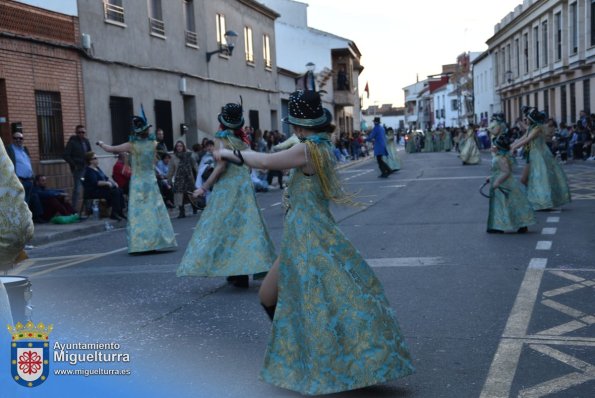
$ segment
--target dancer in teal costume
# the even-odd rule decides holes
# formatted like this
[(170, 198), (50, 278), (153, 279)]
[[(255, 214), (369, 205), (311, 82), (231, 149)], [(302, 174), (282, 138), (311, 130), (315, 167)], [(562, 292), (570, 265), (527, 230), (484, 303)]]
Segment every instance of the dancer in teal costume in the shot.
[(388, 155), (382, 158), (392, 171), (398, 171), (401, 167), (399, 158), (397, 152), (397, 148), (394, 139), (394, 131), (391, 127), (386, 130), (386, 144)]
[(334, 166), (329, 138), (331, 114), (321, 106), (319, 93), (312, 91), (297, 91), (290, 96), (288, 121), (302, 142), (285, 151), (274, 154), (222, 150), (215, 153), (216, 158), (245, 161), (251, 167), (269, 169), (293, 169), (288, 188), (289, 197), (280, 256), (262, 284), (260, 297), (273, 321), (272, 332), (260, 377), (268, 383), (309, 395), (324, 394), (356, 389), (388, 381), (413, 373), (414, 369), (393, 311), (390, 307), (382, 286), (372, 270), (357, 250), (338, 228), (329, 209), (329, 200), (339, 203), (353, 203), (341, 188)]
[(489, 212), (487, 226), (487, 233), (501, 233), (505, 231), (516, 231), (520, 233), (527, 233), (527, 226), (535, 224), (535, 218), (533, 210), (520, 183), (516, 180), (512, 174), (513, 159), (510, 156), (510, 142), (508, 138), (504, 133), (494, 139), (491, 149), (493, 155), (490, 180), (490, 193)]
[(446, 130), (442, 129), (442, 134), (441, 136), (443, 149), (447, 152), (450, 152), (452, 149), (452, 139), (451, 135), (450, 130)]
[[(276, 256), (273, 244), (266, 229), (264, 220), (257, 204), (255, 193), (248, 167), (234, 164), (223, 161), (219, 161), (211, 175), (203, 185), (194, 192), (195, 196), (203, 195), (212, 187), (208, 205), (203, 211), (177, 271), (177, 276), (229, 276), (228, 281), (239, 287), (248, 287), (248, 275), (268, 271)], [(218, 146), (233, 150), (248, 149), (247, 139), (241, 129), (244, 122), (241, 105), (237, 104), (226, 104), (218, 118), (222, 129), (215, 134)]]
[(424, 137), (424, 146), (422, 150), (422, 152), (434, 152), (434, 148), (433, 135), (432, 131), (426, 131)]
[(116, 146), (105, 145), (101, 140), (97, 144), (104, 150), (112, 153), (127, 152), (131, 153), (132, 173), (129, 191), (127, 219), (128, 217), (127, 230), (128, 253), (136, 253), (176, 248), (177, 244), (170, 218), (160, 193), (155, 174), (154, 166), (156, 155), (156, 142), (154, 137), (149, 137), (149, 127), (144, 116), (134, 116), (133, 121), (133, 134), (129, 142)]
[(470, 125), (466, 133), (462, 138), (462, 139), (459, 143), (460, 153), (460, 157), (464, 165), (474, 165), (480, 163), (480, 153), (477, 145), (474, 128)]
[(545, 210), (561, 206), (571, 201), (571, 196), (566, 176), (563, 170), (553, 156), (545, 142), (545, 133), (543, 126), (547, 116), (533, 107), (523, 107), (523, 112), (530, 123), (526, 134), (511, 145), (511, 152), (525, 145), (527, 162), (521, 180), (527, 187), (527, 196), (534, 210)]

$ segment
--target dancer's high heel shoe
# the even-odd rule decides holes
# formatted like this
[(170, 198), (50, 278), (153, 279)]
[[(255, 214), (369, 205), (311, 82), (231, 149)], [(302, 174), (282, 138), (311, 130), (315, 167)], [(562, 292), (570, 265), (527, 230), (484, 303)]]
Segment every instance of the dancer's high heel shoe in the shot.
[(247, 288), (249, 287), (249, 276), (247, 275), (237, 275), (235, 276), (229, 276), (226, 278), (227, 282), (231, 283), (232, 285), (236, 287)]
[(271, 306), (265, 306), (262, 302), (261, 305), (262, 306), (269, 317), (271, 321), (273, 321), (276, 309), (276, 304), (275, 304)]

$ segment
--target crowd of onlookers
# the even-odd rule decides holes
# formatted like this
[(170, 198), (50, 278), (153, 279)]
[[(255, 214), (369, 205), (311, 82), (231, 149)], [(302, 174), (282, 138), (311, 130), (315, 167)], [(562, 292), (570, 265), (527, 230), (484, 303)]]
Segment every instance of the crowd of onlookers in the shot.
[[(586, 111), (581, 111), (578, 120), (573, 124), (557, 123), (554, 118), (549, 118), (545, 126), (546, 135), (545, 140), (552, 153), (560, 162), (564, 163), (571, 159), (587, 161), (595, 161), (595, 123), (595, 114), (587, 115)], [(450, 140), (453, 146), (457, 151), (459, 139), (465, 132), (462, 128), (445, 128), (431, 131), (412, 130), (405, 132), (408, 152), (421, 152), (428, 148), (432, 148), (432, 151), (441, 151), (440, 140)], [(477, 145), (480, 150), (489, 150), (491, 146), (490, 136), (487, 126), (471, 125), (466, 128), (474, 129)], [(509, 128), (509, 135), (513, 141), (524, 135), (528, 127), (523, 119), (519, 117)]]
[[(22, 131), (15, 131), (11, 145), (7, 145), (7, 152), (15, 167), (15, 171), (25, 189), (26, 198), (36, 223), (46, 223), (60, 217), (76, 215), (87, 216), (92, 214), (96, 207), (100, 205), (102, 210), (111, 209), (110, 217), (115, 220), (125, 219), (128, 191), (133, 171), (130, 162), (129, 154), (124, 152), (118, 154), (110, 173), (101, 169), (98, 157), (93, 151), (84, 126), (78, 125), (68, 141), (63, 156), (72, 173), (73, 183), (72, 195), (67, 194), (65, 190), (48, 188), (48, 178), (43, 175), (35, 175), (28, 150), (24, 143), (25, 137)], [(214, 169), (215, 161), (212, 154), (215, 144), (211, 139), (205, 138), (188, 149), (184, 141), (178, 140), (170, 150), (165, 143), (163, 129), (156, 129), (156, 155), (155, 174), (164, 202), (169, 209), (179, 208), (178, 217), (185, 217), (185, 207), (190, 205), (194, 213), (205, 207), (209, 196), (194, 198), (190, 195), (196, 188), (202, 186)], [(333, 135), (334, 152), (337, 162), (345, 162), (369, 155), (369, 150), (362, 133), (356, 131), (351, 133), (337, 133)], [(277, 130), (269, 131), (245, 127), (245, 131), (250, 141), (252, 150), (260, 152), (274, 152), (288, 148), (298, 140), (294, 137), (290, 138)], [(265, 192), (274, 187), (283, 188), (288, 171), (264, 170), (253, 169), (250, 174), (256, 191)]]
[[(90, 214), (91, 200), (102, 200), (112, 210), (111, 217), (117, 220), (125, 218), (126, 199), (132, 173), (128, 153), (119, 153), (109, 176), (99, 168), (97, 156), (92, 151), (84, 126), (77, 126), (65, 149), (64, 158), (69, 165), (73, 176), (73, 192), (70, 198), (64, 190), (47, 188), (47, 176), (34, 174), (28, 149), (24, 144), (23, 131), (13, 133), (13, 143), (7, 146), (7, 152), (14, 164), (16, 173), (25, 189), (26, 198), (36, 223), (47, 222), (57, 216), (69, 216), (80, 212)], [(157, 128), (156, 136), (157, 144), (155, 173), (164, 202), (168, 208), (179, 208), (178, 217), (185, 217), (185, 206), (189, 204), (195, 213), (206, 206), (209, 196), (193, 198), (189, 194), (206, 181), (215, 167), (215, 161), (212, 154), (215, 144), (211, 139), (205, 138), (188, 149), (182, 140), (177, 141), (171, 152), (165, 143), (163, 131)], [(547, 146), (562, 164), (571, 159), (595, 162), (595, 115), (581, 111), (579, 118), (574, 124), (558, 123), (551, 117), (545, 125)], [(398, 144), (403, 137), (407, 152), (458, 150), (458, 141), (465, 132), (462, 128), (445, 128), (432, 131), (397, 131), (395, 135)], [(359, 159), (370, 155), (369, 143), (365, 143), (365, 133), (356, 131), (348, 133), (340, 132), (333, 133), (333, 152), (338, 163)], [(297, 140), (278, 131), (263, 131), (247, 126), (244, 130), (250, 141), (252, 150), (260, 152), (273, 152), (287, 148)], [(256, 191), (265, 192), (274, 186), (282, 189), (287, 171), (259, 170), (253, 169), (251, 175)], [(473, 129), (479, 150), (490, 149), (490, 136), (486, 126), (468, 126), (466, 130)], [(522, 136), (528, 127), (520, 117), (509, 128), (509, 135), (513, 140)]]

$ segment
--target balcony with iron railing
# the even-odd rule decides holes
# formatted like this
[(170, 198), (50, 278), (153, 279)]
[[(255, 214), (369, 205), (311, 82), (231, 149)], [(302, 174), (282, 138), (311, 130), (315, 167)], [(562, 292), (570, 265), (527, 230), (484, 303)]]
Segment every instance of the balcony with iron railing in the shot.
[(165, 30), (164, 21), (149, 17), (150, 34), (155, 35), (161, 37), (165, 37)]
[(104, 17), (107, 22), (115, 22), (121, 24), (125, 24), (124, 13), (124, 8), (104, 1)]
[(186, 30), (185, 33), (185, 42), (187, 46), (198, 48), (197, 33), (195, 32)]

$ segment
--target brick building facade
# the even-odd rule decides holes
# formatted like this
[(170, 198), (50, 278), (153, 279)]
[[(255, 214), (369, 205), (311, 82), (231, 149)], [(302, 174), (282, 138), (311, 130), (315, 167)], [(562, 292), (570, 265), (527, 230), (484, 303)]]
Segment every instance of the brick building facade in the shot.
[(30, 152), (35, 173), (48, 175), (50, 186), (69, 188), (72, 184), (72, 179), (67, 165), (62, 159), (64, 146), (78, 124), (85, 124), (84, 101), (79, 43), (79, 31), (77, 18), (46, 10), (9, 0), (3, 0), (0, 4), (0, 136), (6, 146), (12, 142), (12, 130), (22, 128), (26, 145)]

